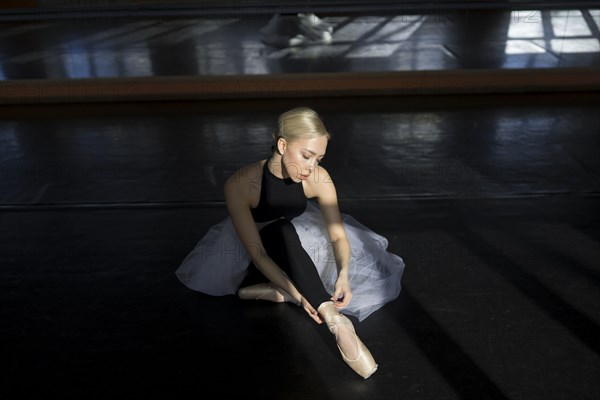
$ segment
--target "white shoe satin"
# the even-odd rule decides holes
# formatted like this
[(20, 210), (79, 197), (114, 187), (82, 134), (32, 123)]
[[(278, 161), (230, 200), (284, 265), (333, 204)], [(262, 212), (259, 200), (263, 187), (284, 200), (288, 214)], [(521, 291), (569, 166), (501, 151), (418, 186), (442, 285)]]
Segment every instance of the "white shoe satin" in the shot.
[[(358, 337), (351, 321), (345, 316), (336, 311), (335, 313), (329, 312), (325, 312), (324, 318), (330, 331), (335, 335), (337, 346), (342, 356), (343, 361), (358, 374), (365, 379), (369, 378), (377, 369), (378, 365), (375, 361), (371, 353), (364, 344)], [(356, 347), (352, 355), (346, 355), (348, 348), (345, 353), (340, 344), (342, 335), (351, 335)], [(320, 305), (319, 309), (323, 308)]]

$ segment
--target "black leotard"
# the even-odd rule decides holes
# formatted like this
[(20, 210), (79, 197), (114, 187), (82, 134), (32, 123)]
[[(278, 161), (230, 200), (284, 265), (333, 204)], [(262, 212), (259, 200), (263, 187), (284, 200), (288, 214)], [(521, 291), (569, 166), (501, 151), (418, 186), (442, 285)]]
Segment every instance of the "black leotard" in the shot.
[(282, 218), (291, 219), (303, 213), (306, 210), (307, 200), (303, 189), (302, 182), (295, 182), (290, 178), (278, 178), (268, 169), (268, 160), (264, 163), (263, 170), (260, 197), (257, 207), (251, 209), (255, 222), (264, 222)]
[[(263, 165), (263, 172), (259, 205), (251, 211), (256, 222), (274, 221), (261, 228), (260, 233), (261, 239), (268, 254), (289, 277), (300, 292), (315, 308), (325, 301), (330, 300), (330, 295), (326, 290), (315, 266), (310, 257), (303, 247), (291, 219), (302, 214), (306, 210), (307, 202), (301, 182), (296, 183), (290, 178), (279, 178), (272, 174), (268, 168), (268, 160)], [(264, 275), (250, 262), (247, 275), (244, 280), (242, 286), (268, 281)]]

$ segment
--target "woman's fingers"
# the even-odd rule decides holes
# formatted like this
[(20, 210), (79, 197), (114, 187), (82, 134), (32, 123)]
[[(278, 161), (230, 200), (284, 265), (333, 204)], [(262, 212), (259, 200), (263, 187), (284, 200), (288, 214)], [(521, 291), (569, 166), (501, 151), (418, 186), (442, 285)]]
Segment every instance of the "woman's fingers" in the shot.
[(343, 300), (339, 300), (335, 302), (334, 303), (337, 308), (343, 308), (347, 306), (349, 302), (348, 300), (344, 299)]
[(333, 302), (334, 301), (338, 301), (343, 295), (343, 291), (341, 289), (337, 289), (332, 297)]
[(321, 325), (322, 321), (318, 313), (314, 308), (310, 307), (305, 307), (305, 309), (311, 318)]
[(323, 323), (318, 313), (314, 308), (305, 298), (302, 298), (302, 305), (305, 310), (313, 320), (314, 320), (319, 324)]
[(317, 314), (313, 314), (312, 317), (315, 321), (316, 322), (321, 325), (322, 321), (319, 315)]
[(337, 308), (341, 308), (346, 307), (349, 303), (352, 297), (352, 293), (349, 291), (345, 292), (342, 292), (338, 295), (337, 293), (331, 298)]

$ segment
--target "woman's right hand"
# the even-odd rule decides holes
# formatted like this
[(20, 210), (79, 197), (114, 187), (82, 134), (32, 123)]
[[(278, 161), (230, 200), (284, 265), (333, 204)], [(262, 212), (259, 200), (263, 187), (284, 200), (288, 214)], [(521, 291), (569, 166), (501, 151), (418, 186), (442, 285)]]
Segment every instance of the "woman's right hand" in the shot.
[(318, 313), (316, 309), (303, 297), (301, 299), (301, 305), (311, 318), (317, 322), (319, 325), (323, 322)]

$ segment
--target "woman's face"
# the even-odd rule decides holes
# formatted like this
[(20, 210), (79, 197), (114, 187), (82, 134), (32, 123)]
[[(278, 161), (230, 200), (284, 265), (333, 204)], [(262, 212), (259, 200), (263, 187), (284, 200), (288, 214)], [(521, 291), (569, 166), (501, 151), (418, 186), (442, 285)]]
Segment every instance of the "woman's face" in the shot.
[(308, 179), (325, 155), (328, 142), (327, 136), (307, 139), (297, 139), (292, 141), (288, 141), (281, 138), (278, 144), (279, 150), (283, 153), (282, 157), (282, 161), (290, 178), (296, 182)]

